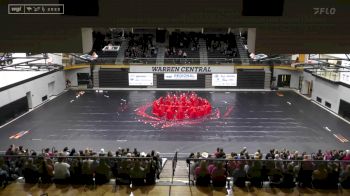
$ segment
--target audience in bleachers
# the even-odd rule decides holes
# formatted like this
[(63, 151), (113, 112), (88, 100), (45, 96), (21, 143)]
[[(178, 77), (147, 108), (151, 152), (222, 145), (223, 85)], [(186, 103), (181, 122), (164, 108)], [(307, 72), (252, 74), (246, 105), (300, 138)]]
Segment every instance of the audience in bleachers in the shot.
[[(271, 149), (264, 157), (259, 149), (253, 155), (244, 147), (239, 153), (233, 152), (226, 156), (223, 148), (219, 148), (211, 154), (204, 152), (191, 153), (189, 157), (197, 160), (187, 160), (191, 168), (191, 174), (197, 185), (204, 186), (211, 185), (223, 188), (226, 184), (227, 177), (233, 177), (234, 186), (245, 187), (247, 182), (256, 187), (262, 187), (264, 181), (268, 181), (271, 187), (292, 188), (296, 186), (322, 189), (326, 188), (333, 189), (340, 185), (344, 188), (350, 188), (350, 164), (346, 162), (332, 162), (336, 160), (349, 161), (350, 151), (332, 150), (323, 152), (320, 150), (316, 153), (309, 155), (305, 152)], [(116, 184), (132, 184), (137, 185), (154, 184), (161, 168), (161, 160), (158, 153), (152, 152), (148, 154), (134, 150), (120, 148), (114, 153), (102, 149), (97, 153), (90, 149), (76, 151), (66, 147), (62, 151), (43, 149), (41, 153), (11, 145), (5, 153), (10, 157), (0, 157), (0, 185), (5, 185), (10, 181), (16, 180), (20, 176), (24, 177), (26, 183), (54, 183), (91, 184), (101, 184), (108, 183), (111, 178), (116, 178)], [(31, 157), (12, 157), (11, 155), (27, 155)], [(150, 159), (134, 159), (134, 157), (145, 157)], [(81, 156), (76, 159), (72, 156)], [(125, 159), (116, 159), (120, 157)]]
[(210, 34), (206, 35), (206, 39), (208, 55), (208, 58), (236, 58), (238, 57), (238, 53), (234, 34), (230, 33), (231, 34)]
[[(10, 181), (16, 180), (20, 176), (24, 177), (26, 183), (49, 183), (54, 182), (58, 184), (65, 184), (69, 183), (76, 184), (101, 184), (108, 183), (112, 177), (116, 179), (116, 183), (127, 184), (131, 183), (140, 185), (147, 184), (154, 184), (161, 170), (161, 159), (158, 153), (152, 152), (147, 154), (143, 152), (138, 152), (136, 148), (132, 153), (127, 149), (119, 148), (114, 154), (110, 151), (106, 154), (103, 148), (98, 154), (90, 149), (76, 151), (67, 147), (60, 151), (47, 149), (43, 149), (41, 154), (32, 150), (24, 149), (22, 146), (18, 147), (11, 145), (4, 155), (26, 155), (31, 157), (0, 157), (0, 185), (6, 184)], [(147, 159), (132, 159), (144, 157)], [(82, 156), (77, 158), (71, 156)], [(122, 158), (129, 158), (127, 159), (120, 159)]]
[[(239, 54), (237, 48), (234, 33), (220, 34), (203, 34), (199, 32), (179, 32), (175, 31), (170, 33), (167, 45), (164, 52), (164, 63), (177, 64), (190, 64), (192, 63), (197, 64), (201, 62), (199, 59), (200, 55), (199, 45), (200, 39), (203, 39), (205, 44), (206, 44), (207, 50), (208, 63), (213, 64), (228, 63), (232, 63), (232, 58), (238, 58)], [(94, 59), (94, 62), (98, 64), (113, 64), (117, 63), (118, 51), (101, 51), (106, 46), (119, 45), (120, 47), (123, 40), (129, 40), (125, 50), (123, 48), (124, 56), (123, 63), (147, 64), (156, 62), (158, 50), (156, 43), (155, 34), (147, 33), (124, 33), (112, 36), (109, 32), (104, 33), (98, 32), (93, 32), (93, 48), (90, 55), (94, 52), (99, 57)]]
[(168, 58), (199, 58), (199, 39), (201, 35), (200, 33), (191, 32), (187, 33), (183, 32), (172, 32), (172, 33), (169, 37), (169, 46), (170, 47), (165, 50), (165, 57)]
[[(232, 152), (227, 158), (222, 148), (218, 148), (212, 155), (205, 152), (191, 153), (189, 158), (198, 160), (192, 161), (188, 158), (187, 163), (191, 163), (190, 167), (192, 172), (193, 178), (197, 185), (207, 186), (211, 183), (215, 186), (225, 186), (224, 179), (228, 176), (232, 177), (236, 186), (242, 187), (246, 186), (247, 181), (253, 186), (258, 187), (262, 187), (264, 181), (268, 181), (271, 187), (288, 188), (292, 188), (296, 186), (296, 182), (301, 187), (310, 187), (321, 189), (334, 189), (338, 188), (338, 181), (343, 188), (350, 188), (350, 162), (333, 162), (337, 160), (349, 161), (350, 150), (334, 150), (323, 152), (321, 150), (308, 156), (305, 151), (301, 154), (297, 151), (289, 151), (285, 149), (280, 151), (273, 149), (266, 154), (264, 159), (260, 150), (251, 155), (245, 147), (239, 153)], [(216, 161), (214, 159), (222, 159)]]
[(156, 58), (157, 56), (157, 48), (155, 47), (153, 35), (149, 34), (131, 34), (131, 32), (128, 36), (129, 40), (128, 47), (125, 52), (125, 58)]

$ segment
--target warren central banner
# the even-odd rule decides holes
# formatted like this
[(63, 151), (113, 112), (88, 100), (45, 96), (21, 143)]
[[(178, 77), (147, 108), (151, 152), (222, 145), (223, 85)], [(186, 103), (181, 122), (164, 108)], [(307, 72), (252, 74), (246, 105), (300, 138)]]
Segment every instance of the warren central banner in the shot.
[(155, 66), (135, 65), (130, 65), (130, 72), (145, 73), (196, 73), (200, 74), (215, 73), (234, 73), (234, 66), (209, 66), (211, 65), (205, 66), (190, 66), (186, 65), (178, 66), (161, 66), (153, 65)]

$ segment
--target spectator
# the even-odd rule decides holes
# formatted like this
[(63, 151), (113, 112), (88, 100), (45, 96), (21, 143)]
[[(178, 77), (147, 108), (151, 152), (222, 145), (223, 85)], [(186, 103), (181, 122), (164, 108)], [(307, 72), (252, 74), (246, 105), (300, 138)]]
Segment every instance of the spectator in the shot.
[(39, 170), (40, 170), (41, 181), (44, 183), (51, 183), (54, 176), (54, 167), (53, 163), (51, 159), (43, 159), (42, 162), (41, 166)]
[(326, 180), (328, 176), (328, 171), (327, 173), (326, 167), (324, 163), (321, 163), (316, 170), (313, 171), (312, 176), (312, 181), (313, 187), (320, 189), (323, 188), (327, 187), (327, 182)]
[(70, 174), (70, 180), (72, 184), (80, 184), (84, 182), (82, 175), (82, 161), (79, 159), (73, 159), (71, 163), (71, 167), (69, 168)]
[(282, 183), (280, 185), (281, 188), (291, 188), (295, 187), (294, 176), (294, 169), (292, 164), (288, 164), (287, 167), (287, 169), (283, 170), (282, 174), (283, 176)]
[(8, 184), (9, 175), (7, 167), (6, 167), (4, 159), (1, 156), (0, 161), (0, 187), (5, 186)]
[(312, 176), (313, 170), (313, 164), (310, 160), (309, 156), (308, 155), (304, 155), (304, 162), (301, 163), (301, 167), (298, 174), (298, 178), (299, 186), (304, 187), (311, 187)]
[(237, 167), (233, 173), (234, 185), (236, 185), (238, 187), (245, 187), (245, 181), (247, 180), (247, 176), (245, 171), (244, 169), (244, 165), (242, 164), (240, 164), (238, 168)]
[(106, 163), (106, 159), (101, 159), (98, 166), (97, 165), (95, 177), (96, 179), (96, 184), (102, 184), (106, 183), (110, 181), (110, 168), (108, 164)]
[(223, 163), (222, 162), (218, 162), (216, 165), (216, 167), (212, 170), (211, 174), (211, 178), (213, 182), (213, 185), (216, 186), (225, 186), (226, 182), (226, 171), (223, 167)]
[(259, 188), (262, 187), (262, 177), (261, 173), (262, 167), (260, 161), (254, 161), (253, 160), (252, 165), (248, 170), (247, 175), (248, 179), (250, 179), (252, 185)]
[(209, 185), (210, 181), (210, 176), (209, 171), (207, 167), (207, 162), (204, 160), (203, 159), (200, 163), (200, 166), (195, 169), (195, 175), (196, 185), (202, 186), (206, 186)]
[(140, 161), (138, 160), (134, 160), (134, 165), (131, 169), (131, 180), (133, 185), (141, 185), (145, 183), (145, 180), (144, 182), (146, 175), (145, 168), (141, 166)]
[[(70, 166), (69, 164), (65, 162), (63, 157), (60, 157), (58, 158), (58, 162), (55, 163), (54, 168), (54, 177), (55, 183), (66, 183), (66, 181), (70, 176), (70, 169), (69, 171)], [(60, 156), (64, 155), (62, 154), (60, 154)]]
[(346, 169), (341, 173), (340, 178), (340, 182), (342, 187), (346, 189), (350, 189), (350, 165), (348, 165), (344, 168)]
[[(91, 184), (93, 183), (92, 179), (93, 181), (93, 173), (92, 164), (94, 161), (92, 159), (88, 158), (82, 161), (82, 179), (84, 184)], [(90, 152), (88, 152), (87, 155), (88, 157), (90, 154)]]
[(33, 160), (32, 158), (28, 158), (27, 162), (26, 163), (24, 168), (23, 173), (25, 180), (26, 183), (37, 183), (39, 179), (39, 175), (38, 168), (34, 165)]

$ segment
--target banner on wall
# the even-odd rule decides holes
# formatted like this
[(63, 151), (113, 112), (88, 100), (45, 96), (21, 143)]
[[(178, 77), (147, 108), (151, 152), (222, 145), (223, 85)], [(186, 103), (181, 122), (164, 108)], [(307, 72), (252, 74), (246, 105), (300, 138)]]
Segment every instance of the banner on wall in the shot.
[(189, 73), (164, 73), (164, 80), (197, 80), (197, 74)]
[(340, 72), (340, 82), (342, 82), (346, 84), (349, 84), (350, 86), (350, 72)]
[(153, 74), (151, 73), (129, 73), (129, 85), (132, 86), (153, 86)]
[(342, 64), (341, 65), (343, 66), (350, 67), (350, 61), (348, 61), (342, 60)]
[(212, 86), (237, 86), (237, 74), (212, 74)]
[(224, 66), (215, 65), (213, 66), (207, 65), (209, 66), (199, 66), (201, 65), (195, 66), (190, 66), (186, 65), (178, 66), (160, 66), (156, 65), (152, 66), (144, 65), (130, 65), (130, 72), (141, 73), (195, 73), (199, 74), (212, 73), (234, 73), (234, 66), (230, 65)]

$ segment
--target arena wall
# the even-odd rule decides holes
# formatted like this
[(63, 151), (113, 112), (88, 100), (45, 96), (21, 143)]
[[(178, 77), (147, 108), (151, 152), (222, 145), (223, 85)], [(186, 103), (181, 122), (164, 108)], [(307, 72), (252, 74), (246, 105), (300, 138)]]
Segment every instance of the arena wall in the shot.
[[(53, 95), (57, 95), (63, 92), (65, 88), (65, 79), (63, 71), (57, 71), (47, 75), (43, 76), (28, 82), (13, 87), (0, 92), (0, 107), (10, 103), (19, 99), (26, 96), (29, 91), (31, 95), (31, 109), (39, 105), (43, 102), (42, 98), (46, 96), (49, 97), (49, 94)], [(53, 88), (49, 89), (49, 84), (54, 82)]]

